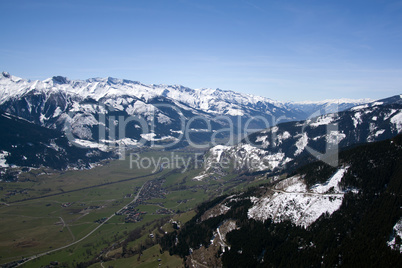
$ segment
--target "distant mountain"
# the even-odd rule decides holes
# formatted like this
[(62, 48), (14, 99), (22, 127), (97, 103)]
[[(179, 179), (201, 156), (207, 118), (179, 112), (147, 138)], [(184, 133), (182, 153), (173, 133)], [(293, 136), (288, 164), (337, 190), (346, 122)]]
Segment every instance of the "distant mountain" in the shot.
[(197, 215), (178, 230), (163, 237), (160, 243), (163, 249), (182, 257), (190, 268), (194, 263), (209, 267), (278, 267), (283, 266), (296, 267), (300, 266), (325, 267), (345, 266), (374, 267), (400, 267), (402, 263), (402, 212), (401, 208), (402, 204), (402, 133), (393, 139), (366, 144), (340, 152), (338, 165), (334, 167), (320, 161), (301, 167), (287, 176), (268, 181), (263, 185), (228, 196), (222, 196), (201, 205), (197, 209)]
[[(200, 180), (217, 176), (217, 174), (225, 175), (229, 172), (242, 172), (246, 173), (261, 172), (272, 174), (276, 172), (281, 172), (285, 169), (294, 168), (317, 159), (336, 164), (338, 150), (358, 144), (391, 138), (402, 132), (402, 103), (401, 94), (390, 98), (355, 107), (342, 112), (318, 116), (304, 121), (286, 122), (262, 131), (251, 134), (239, 144), (232, 146), (219, 145), (210, 149), (205, 158), (205, 171), (194, 179)], [(230, 162), (232, 171), (222, 168), (221, 162)]]
[(297, 109), (302, 111), (306, 114), (306, 118), (313, 116), (311, 115), (317, 116), (326, 114), (330, 113), (334, 113), (342, 111), (347, 110), (357, 105), (368, 103), (370, 103), (374, 100), (368, 99), (362, 99), (358, 100), (350, 99), (329, 99), (331, 100), (317, 101), (313, 101), (291, 102), (286, 102), (286, 106), (290, 109)]
[(39, 167), (43, 166), (56, 169), (77, 168), (89, 168), (94, 163), (114, 156), (114, 153), (108, 152), (106, 147), (103, 151), (96, 148), (80, 148), (72, 144), (63, 133), (57, 130), (48, 129), (32, 123), (28, 121), (0, 111), (0, 172), (2, 180), (11, 180), (15, 179), (15, 174), (7, 173), (7, 168), (12, 167)]
[(183, 86), (147, 85), (132, 81), (112, 78), (96, 78), (85, 80), (70, 80), (64, 77), (57, 76), (41, 81), (29, 81), (3, 72), (0, 76), (0, 110), (26, 119), (41, 126), (65, 132), (70, 132), (77, 139), (106, 144), (116, 143), (135, 146), (141, 144), (151, 145), (150, 143), (176, 146), (185, 146), (189, 144), (207, 144), (213, 139), (232, 139), (234, 144), (251, 131), (268, 128), (280, 122), (308, 119), (312, 111), (322, 113), (332, 111), (336, 108), (345, 109), (367, 102), (369, 100), (335, 100), (317, 103), (289, 103), (274, 101), (267, 98), (217, 89), (191, 89)]

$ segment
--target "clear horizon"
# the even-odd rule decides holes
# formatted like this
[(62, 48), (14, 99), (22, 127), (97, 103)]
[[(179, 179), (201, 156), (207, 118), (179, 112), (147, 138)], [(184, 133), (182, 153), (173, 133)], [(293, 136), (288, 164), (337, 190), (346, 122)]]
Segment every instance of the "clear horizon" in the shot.
[(216, 88), (261, 96), (280, 101), (316, 101), (341, 98), (358, 99), (364, 98), (379, 99), (402, 93), (402, 1), (304, 1), (192, 1), (188, 0), (166, 1), (43, 1), (2, 1), (4, 11), (0, 19), (3, 26), (0, 48), (0, 70), (25, 79), (40, 80), (59, 75), (75, 80), (97, 77), (112, 77), (137, 81), (146, 84), (181, 85), (192, 88)]

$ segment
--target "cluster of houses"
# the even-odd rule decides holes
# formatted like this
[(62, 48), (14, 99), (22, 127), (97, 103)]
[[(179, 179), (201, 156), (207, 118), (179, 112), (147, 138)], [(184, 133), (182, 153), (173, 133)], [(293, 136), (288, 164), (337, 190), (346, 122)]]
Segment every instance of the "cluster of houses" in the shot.
[(147, 213), (146, 212), (142, 212), (135, 208), (135, 205), (130, 205), (120, 211), (115, 213), (117, 215), (125, 215), (125, 223), (133, 223), (138, 222), (142, 220), (142, 216)]
[(163, 179), (159, 179), (151, 181), (150, 181), (145, 184), (140, 194), (139, 199), (143, 201), (156, 198), (166, 198), (167, 192), (167, 191), (162, 188), (162, 184), (166, 181)]

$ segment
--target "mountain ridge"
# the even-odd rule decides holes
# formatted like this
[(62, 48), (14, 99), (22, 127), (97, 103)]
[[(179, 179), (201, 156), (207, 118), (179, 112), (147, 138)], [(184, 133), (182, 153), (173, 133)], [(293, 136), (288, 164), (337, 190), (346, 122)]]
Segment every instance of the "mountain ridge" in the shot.
[[(226, 97), (222, 99), (228, 100), (228, 96), (230, 96), (232, 100), (236, 103), (246, 102), (254, 104), (261, 102), (274, 104), (279, 106), (294, 105), (305, 105), (314, 104), (314, 105), (334, 103), (348, 103), (350, 104), (365, 103), (372, 101), (371, 99), (331, 99), (320, 101), (303, 101), (297, 102), (279, 101), (268, 98), (250, 94), (244, 94), (229, 90), (206, 88), (193, 89), (180, 85), (174, 85), (156, 84), (146, 85), (134, 80), (121, 79), (109, 77), (105, 78), (91, 78), (84, 80), (71, 80), (66, 77), (60, 76), (54, 76), (43, 81), (37, 80), (33, 81), (14, 76), (6, 72), (3, 72), (0, 79), (9, 79), (25, 86), (30, 85), (30, 89), (41, 88), (45, 89), (47, 85), (52, 87), (55, 85), (70, 85), (70, 88), (65, 87), (57, 88), (63, 90), (67, 93), (74, 93), (79, 94), (85, 98), (90, 97), (97, 100), (117, 92), (112, 90), (113, 87), (108, 88), (109, 91), (102, 91), (95, 94), (95, 89), (99, 90), (101, 89), (88, 85), (92, 83), (104, 83), (103, 87), (113, 85), (118, 85), (129, 84), (147, 88), (154, 91), (152, 95), (147, 95), (143, 92), (139, 92), (136, 96), (133, 92), (125, 91), (119, 93), (122, 95), (131, 95), (140, 98), (154, 97), (158, 96), (183, 97), (185, 92), (191, 92), (197, 97), (204, 97), (208, 95), (216, 97)], [(7, 97), (18, 97), (17, 94), (6, 94), (0, 91), (0, 103)], [(194, 99), (184, 101), (187, 103), (197, 103)], [(203, 105), (199, 105), (193, 108), (198, 108), (203, 107)], [(169, 89), (177, 91), (175, 92), (170, 92)], [(134, 87), (131, 89), (140, 89)], [(169, 96), (168, 92), (172, 93)], [(227, 96), (223, 96), (225, 93)]]

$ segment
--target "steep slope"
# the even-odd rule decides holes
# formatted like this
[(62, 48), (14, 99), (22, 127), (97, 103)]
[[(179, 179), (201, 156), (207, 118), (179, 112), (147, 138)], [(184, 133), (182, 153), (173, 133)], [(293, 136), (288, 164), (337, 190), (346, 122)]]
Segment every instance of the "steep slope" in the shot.
[[(353, 108), (347, 111), (319, 116), (303, 121), (282, 123), (269, 129), (251, 134), (240, 143), (234, 146), (225, 146), (219, 145), (210, 149), (205, 158), (205, 171), (194, 179), (205, 179), (211, 174), (218, 173), (225, 174), (231, 170), (246, 172), (273, 172), (296, 167), (311, 161), (318, 159), (337, 165), (337, 154), (340, 149), (362, 143), (384, 140), (393, 137), (402, 131), (402, 105), (400, 95), (388, 99)], [(222, 168), (222, 163), (231, 163), (230, 168)]]
[(37, 167), (44, 166), (56, 169), (77, 168), (88, 168), (94, 163), (102, 159), (106, 159), (115, 155), (111, 152), (108, 152), (105, 147), (103, 151), (96, 148), (91, 149), (78, 147), (73, 145), (62, 132), (45, 128), (29, 122), (28, 121), (0, 111), (0, 159), (1, 179), (13, 179), (13, 176), (7, 176), (7, 169), (10, 167)]
[[(165, 249), (186, 259), (186, 263), (192, 268), (194, 262), (209, 266), (214, 263), (224, 267), (333, 266), (389, 266), (396, 267), (402, 265), (402, 256), (400, 252), (400, 231), (399, 224), (402, 218), (402, 212), (400, 208), (402, 204), (402, 134), (392, 139), (360, 146), (341, 152), (339, 166), (333, 167), (322, 162), (317, 162), (304, 166), (286, 178), (230, 196), (223, 196), (200, 206), (197, 215), (179, 230), (164, 237), (161, 244)], [(220, 228), (230, 222), (230, 228), (222, 235)], [(200, 258), (208, 249), (209, 253), (208, 258)]]

